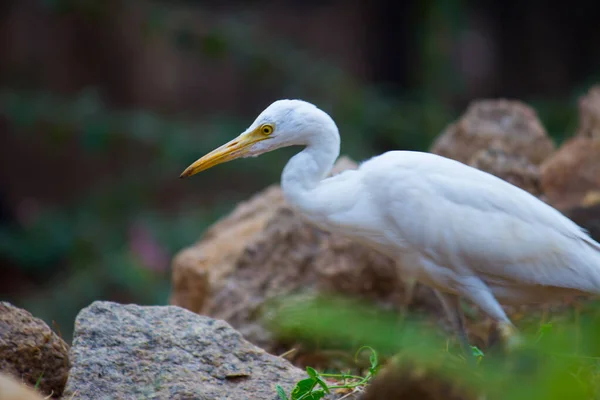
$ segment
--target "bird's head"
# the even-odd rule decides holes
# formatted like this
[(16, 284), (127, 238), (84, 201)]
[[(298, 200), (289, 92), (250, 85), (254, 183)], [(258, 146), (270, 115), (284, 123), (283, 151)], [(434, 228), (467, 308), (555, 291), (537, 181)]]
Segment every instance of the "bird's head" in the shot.
[(239, 158), (252, 157), (280, 148), (295, 145), (304, 145), (308, 144), (312, 136), (321, 131), (324, 125), (331, 125), (338, 131), (329, 115), (310, 103), (300, 100), (278, 100), (266, 108), (244, 132), (234, 139), (205, 155), (190, 165), (180, 176), (181, 178), (188, 177), (219, 164)]

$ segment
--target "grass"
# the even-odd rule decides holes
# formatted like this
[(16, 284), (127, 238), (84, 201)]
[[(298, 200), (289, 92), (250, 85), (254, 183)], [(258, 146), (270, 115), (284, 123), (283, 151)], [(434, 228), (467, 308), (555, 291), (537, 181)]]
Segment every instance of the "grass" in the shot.
[(308, 299), (304, 296), (300, 298), (288, 298), (278, 303), (268, 322), (273, 332), (281, 338), (300, 337), (302, 342), (329, 348), (333, 346), (346, 349), (356, 348), (358, 343), (367, 343), (371, 352), (370, 364), (364, 376), (341, 373), (319, 373), (312, 368), (307, 368), (307, 378), (298, 382), (289, 395), (279, 386), (278, 393), (281, 400), (307, 400), (320, 399), (337, 388), (350, 392), (355, 388), (365, 389), (381, 367), (393, 361), (398, 365), (434, 372), (435, 376), (471, 392), (485, 395), (486, 399), (531, 400), (600, 399), (600, 308), (597, 303), (589, 302), (549, 321), (523, 321), (519, 324), (524, 344), (518, 349), (507, 354), (499, 347), (487, 349), (485, 355), (480, 349), (472, 348), (478, 363), (466, 362), (457, 344), (451, 346), (440, 328), (428, 326), (416, 317), (400, 319), (395, 313), (379, 311), (367, 304), (344, 299), (319, 297)]

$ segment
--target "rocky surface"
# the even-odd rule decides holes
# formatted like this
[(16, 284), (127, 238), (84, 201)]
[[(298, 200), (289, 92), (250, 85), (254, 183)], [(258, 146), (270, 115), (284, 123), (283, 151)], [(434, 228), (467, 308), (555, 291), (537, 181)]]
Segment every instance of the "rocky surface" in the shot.
[(584, 206), (592, 200), (600, 190), (600, 86), (595, 86), (588, 93), (579, 100), (579, 124), (576, 136), (568, 140), (550, 157), (541, 166), (541, 182), (543, 191), (552, 205), (563, 210)]
[(204, 313), (210, 306), (211, 299), (210, 295), (216, 291), (223, 278), (228, 276), (235, 268), (235, 263), (251, 241), (263, 231), (268, 223), (278, 211), (283, 201), (283, 197), (280, 189), (274, 186), (269, 188), (245, 202), (239, 204), (231, 214), (216, 223), (206, 232), (198, 243), (178, 253), (175, 257), (172, 264), (172, 290), (170, 302), (195, 312)]
[(577, 131), (577, 135), (582, 137), (593, 138), (600, 140), (600, 85), (595, 85), (590, 89), (586, 95), (580, 98), (579, 103), (579, 126)]
[(7, 373), (33, 386), (39, 381), (38, 387), (44, 394), (56, 396), (62, 394), (69, 371), (70, 365), (68, 354), (69, 349), (66, 343), (59, 337), (41, 320), (34, 317), (28, 312), (5, 302), (0, 302), (0, 371)]
[(560, 209), (565, 209), (581, 205), (584, 199), (590, 192), (600, 190), (600, 139), (596, 139), (577, 136), (564, 143), (557, 152), (541, 165), (541, 177), (542, 189), (553, 206)]
[(296, 381), (306, 377), (305, 373), (281, 358), (273, 356), (249, 343), (227, 323), (198, 315), (180, 307), (123, 305), (109, 302), (96, 302), (80, 312), (75, 323), (74, 341), (71, 350), (73, 365), (65, 391), (64, 398), (89, 399), (185, 399), (212, 400), (277, 399), (275, 385), (279, 384), (288, 392)]
[(34, 390), (28, 387), (14, 378), (12, 376), (0, 373), (0, 400), (40, 400), (45, 399), (41, 395)]
[(466, 163), (479, 151), (491, 148), (499, 149), (508, 154), (514, 154), (525, 158), (535, 165), (539, 165), (554, 149), (554, 145), (538, 118), (536, 112), (529, 106), (519, 101), (514, 101), (502, 100), (482, 100), (471, 103), (463, 116), (457, 121), (448, 126), (442, 134), (436, 139), (431, 148), (431, 152)]

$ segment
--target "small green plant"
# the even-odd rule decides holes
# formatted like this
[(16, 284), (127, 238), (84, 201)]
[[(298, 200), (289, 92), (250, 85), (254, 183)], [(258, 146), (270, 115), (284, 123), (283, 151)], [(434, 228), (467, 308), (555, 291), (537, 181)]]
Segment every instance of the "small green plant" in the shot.
[[(291, 392), (289, 398), (283, 388), (279, 385), (275, 386), (280, 400), (317, 400), (321, 399), (327, 394), (331, 393), (331, 390), (340, 389), (345, 389), (354, 390), (365, 385), (376, 375), (380, 368), (377, 352), (372, 348), (368, 346), (363, 346), (356, 353), (355, 359), (358, 359), (359, 354), (364, 350), (368, 350), (371, 352), (369, 357), (370, 365), (368, 372), (364, 377), (341, 373), (342, 374), (319, 373), (314, 369), (310, 367), (305, 367), (309, 377), (298, 382)], [(335, 381), (335, 384), (328, 384), (326, 380)]]
[(538, 330), (538, 334), (537, 337), (536, 342), (539, 342), (544, 336), (545, 335), (551, 332), (552, 328), (552, 323), (545, 323), (541, 324)]
[(484, 357), (484, 353), (476, 346), (471, 346), (471, 349), (473, 357), (475, 357), (478, 365)]
[(34, 389), (37, 390), (39, 389), (41, 382), (43, 378), (43, 372), (42, 372), (36, 381), (35, 386), (34, 384)]
[[(287, 340), (292, 337), (309, 345), (332, 346), (342, 349), (352, 349), (361, 343), (368, 343), (378, 351), (373, 357), (394, 360), (398, 365), (411, 371), (420, 370), (431, 372), (432, 376), (470, 393), (484, 395), (487, 399), (534, 400), (581, 400), (600, 399), (600, 301), (589, 301), (581, 303), (576, 310), (553, 315), (551, 322), (541, 323), (534, 318), (520, 320), (519, 327), (522, 344), (509, 352), (497, 347), (489, 347), (485, 354), (473, 345), (471, 350), (478, 363), (469, 363), (456, 345), (451, 347), (447, 337), (416, 316), (400, 318), (390, 310), (377, 310), (375, 306), (352, 299), (327, 296), (289, 296), (275, 305), (275, 311), (269, 315), (273, 332)], [(369, 383), (367, 377), (330, 384), (325, 379), (344, 377), (309, 373), (309, 377), (295, 387), (290, 396), (278, 388), (279, 398), (283, 400), (304, 400), (321, 399), (328, 393), (319, 381), (324, 381), (329, 391), (339, 387), (351, 388)], [(375, 358), (371, 360), (372, 366), (378, 364)]]

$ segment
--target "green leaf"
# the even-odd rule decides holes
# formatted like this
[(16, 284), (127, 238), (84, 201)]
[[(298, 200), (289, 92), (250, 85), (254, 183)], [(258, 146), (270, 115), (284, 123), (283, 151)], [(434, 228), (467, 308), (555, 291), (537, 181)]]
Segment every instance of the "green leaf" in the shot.
[(307, 365), (306, 370), (307, 372), (310, 377), (315, 380), (317, 384), (321, 386), (326, 393), (330, 393), (330, 390), (327, 384), (316, 370), (308, 366)]
[(363, 347), (359, 348), (355, 355), (355, 361), (358, 361), (358, 357), (363, 350), (367, 350), (371, 352), (369, 359), (371, 364), (370, 369), (371, 371), (375, 371), (379, 365), (378, 360), (378, 355), (377, 353), (372, 347), (368, 346), (361, 346)]
[(276, 390), (280, 400), (289, 400), (284, 390), (280, 385), (276, 385)]
[(476, 346), (471, 346), (471, 348), (473, 356), (479, 358), (484, 356), (484, 353)]
[(43, 375), (43, 371), (38, 378), (36, 382), (34, 387), (35, 389), (39, 389), (39, 385), (41, 384), (41, 380), (42, 380), (44, 373)]
[(320, 391), (315, 391), (310, 393), (306, 395), (300, 399), (298, 400), (318, 400), (322, 399), (325, 395), (325, 392), (318, 390)]
[(544, 335), (545, 335), (551, 332), (552, 330), (552, 323), (543, 323), (545, 324), (541, 324), (538, 330), (538, 335), (536, 341), (540, 341)]
[(315, 369), (311, 368), (312, 367), (307, 366), (306, 369), (308, 375), (312, 378), (316, 380), (318, 375), (318, 374)]
[(292, 391), (291, 396), (292, 400), (297, 400), (301, 398), (305, 395), (311, 392), (317, 383), (316, 379), (312, 378), (308, 378), (298, 382), (295, 387)]
[(378, 355), (376, 351), (372, 349), (371, 348), (372, 352), (370, 358), (371, 370), (376, 370), (379, 364), (378, 363)]

